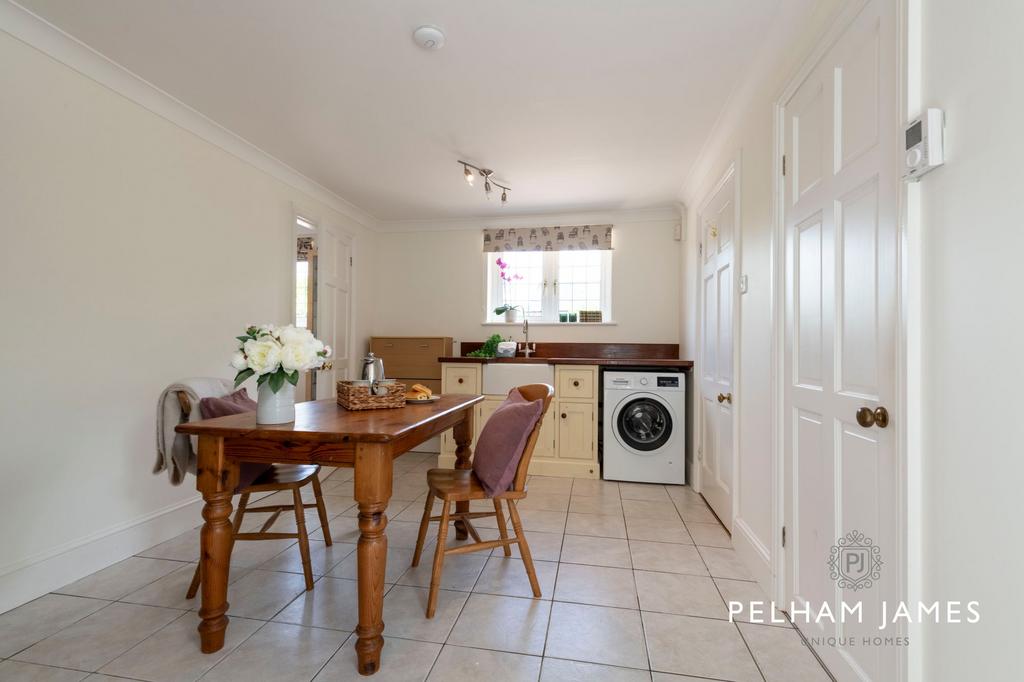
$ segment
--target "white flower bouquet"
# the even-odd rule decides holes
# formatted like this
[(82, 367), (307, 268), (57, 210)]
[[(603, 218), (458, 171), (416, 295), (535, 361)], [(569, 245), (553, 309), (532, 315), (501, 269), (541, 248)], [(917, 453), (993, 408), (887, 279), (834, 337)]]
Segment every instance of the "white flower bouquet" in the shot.
[(238, 372), (235, 378), (236, 387), (253, 376), (257, 376), (260, 388), (266, 383), (273, 393), (277, 393), (287, 382), (294, 386), (298, 383), (300, 372), (322, 368), (333, 351), (314, 336), (310, 330), (289, 325), (280, 327), (272, 325), (251, 325), (238, 337), (239, 347), (234, 354), (231, 364)]

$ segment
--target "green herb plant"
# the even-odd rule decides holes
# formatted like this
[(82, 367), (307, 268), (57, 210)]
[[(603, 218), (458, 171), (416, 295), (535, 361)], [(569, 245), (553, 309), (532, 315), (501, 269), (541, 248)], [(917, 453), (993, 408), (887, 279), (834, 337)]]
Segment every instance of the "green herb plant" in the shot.
[(467, 357), (479, 357), (492, 358), (496, 356), (498, 344), (504, 339), (498, 334), (494, 334), (486, 341), (484, 343), (480, 349), (467, 353)]

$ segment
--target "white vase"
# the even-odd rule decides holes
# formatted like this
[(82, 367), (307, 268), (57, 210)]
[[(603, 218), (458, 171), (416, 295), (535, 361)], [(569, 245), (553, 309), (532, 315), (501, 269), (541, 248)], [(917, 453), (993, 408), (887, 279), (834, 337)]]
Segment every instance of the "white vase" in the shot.
[(295, 387), (286, 380), (277, 393), (272, 391), (268, 380), (258, 387), (258, 394), (256, 420), (258, 424), (283, 424), (295, 421)]
[(504, 315), (506, 323), (514, 323), (518, 321), (518, 309), (513, 308), (506, 311)]

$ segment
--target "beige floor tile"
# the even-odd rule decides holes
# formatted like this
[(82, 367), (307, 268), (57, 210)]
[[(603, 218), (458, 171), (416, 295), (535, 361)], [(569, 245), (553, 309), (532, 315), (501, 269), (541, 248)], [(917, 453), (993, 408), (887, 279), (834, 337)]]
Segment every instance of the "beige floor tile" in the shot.
[(639, 611), (558, 602), (552, 604), (551, 618), (545, 652), (546, 656), (617, 666), (648, 669), (648, 659), (644, 641), (644, 634)]
[(691, 574), (698, 575), (709, 575), (708, 571), (696, 547), (689, 545), (629, 540), (634, 569), (641, 570)]
[(348, 499), (352, 499), (354, 492), (354, 482), (352, 479), (333, 482), (331, 478), (321, 486), (325, 495), (330, 494)]
[(704, 618), (643, 612), (643, 622), (652, 670), (741, 682), (760, 682), (761, 676), (735, 625), (726, 621)]
[(566, 534), (585, 535), (618, 538), (626, 538), (626, 529), (624, 520), (622, 515), (606, 515), (569, 513), (565, 529)]
[(396, 638), (386, 637), (382, 657), (382, 665), (379, 671), (369, 678), (359, 674), (357, 667), (357, 657), (355, 649), (356, 636), (352, 635), (342, 648), (334, 656), (315, 678), (316, 682), (361, 682), (370, 679), (376, 682), (424, 682), (443, 646), (438, 644)]
[(631, 609), (639, 609), (636, 588), (632, 571), (627, 569), (560, 563), (554, 595), (554, 600)]
[(623, 511), (626, 517), (634, 519), (641, 518), (679, 520), (680, 516), (676, 509), (675, 505), (670, 501), (656, 501), (623, 499), (622, 502)]
[(527, 489), (529, 493), (539, 493), (565, 495), (569, 495), (572, 489), (573, 479), (569, 478), (537, 476), (529, 476), (527, 484)]
[(612, 481), (608, 481), (593, 479), (583, 479), (578, 478), (573, 479), (572, 496), (598, 496), (619, 498), (619, 483)]
[[(297, 525), (294, 513), (285, 510), (266, 530), (270, 532), (297, 533)], [(271, 517), (268, 513), (253, 513), (244, 515), (241, 532), (255, 532), (260, 530)], [(319, 517), (315, 510), (307, 510), (304, 517), (307, 533), (311, 533), (320, 527)]]
[(619, 483), (620, 495), (623, 500), (639, 500), (663, 502), (671, 502), (671, 499), (666, 491), (665, 486), (656, 484), (634, 483)]
[(632, 568), (628, 542), (623, 539), (578, 535), (566, 535), (562, 546), (561, 561), (568, 563), (625, 568)]
[(314, 590), (302, 593), (272, 618), (276, 622), (284, 622), (312, 627), (328, 628), (350, 632), (354, 631), (358, 623), (358, 585), (357, 581), (328, 577), (324, 577), (316, 582)]
[[(487, 555), (484, 551), (477, 554), (454, 555), (445, 557), (440, 583), (440, 588), (468, 592), (472, 590), (487, 560)], [(421, 559), (419, 566), (410, 568), (397, 580), (398, 584), (425, 587), (429, 587), (431, 582), (434, 555), (436, 547), (436, 543), (430, 548), (430, 552), (424, 551), (424, 555)]]
[(800, 637), (796, 630), (791, 628), (786, 629), (752, 624), (740, 623), (739, 628), (767, 682), (828, 682), (830, 678)]
[(269, 619), (306, 590), (303, 576), (291, 573), (253, 570), (235, 583), (231, 584), (228, 591), (229, 615), (264, 620)]
[(539, 682), (651, 682), (651, 676), (648, 671), (567, 660), (550, 658), (544, 658)]
[(639, 571), (635, 571), (635, 577), (641, 610), (712, 618), (727, 619), (728, 613), (726, 606), (713, 580), (709, 577), (680, 574)]
[[(325, 509), (329, 519), (341, 514), (346, 513), (355, 507), (355, 502), (351, 496), (346, 495), (329, 493), (325, 491), (323, 496)], [(310, 512), (317, 513), (317, 509), (309, 509)]]
[[(568, 494), (548, 494), (536, 492), (528, 495), (525, 499), (517, 502), (519, 510), (535, 510), (564, 512), (568, 511), (569, 503), (570, 498)], [(503, 510), (507, 517), (507, 511), (502, 504)]]
[(653, 682), (708, 682), (708, 678), (702, 678), (658, 672), (651, 672)]
[(755, 614), (757, 623), (788, 628), (792, 626), (781, 611), (775, 609), (769, 610), (770, 601), (757, 582), (718, 578), (714, 579), (728, 610), (730, 602), (736, 602), (742, 606), (742, 610), (732, 616), (733, 620), (743, 622), (752, 622), (750, 607), (751, 603), (755, 603)]
[(282, 623), (267, 623), (205, 675), (204, 682), (254, 682), (258, 680), (273, 680), (277, 682), (305, 682), (312, 679), (320, 669), (335, 653), (348, 637), (349, 633)]
[[(533, 561), (559, 561), (564, 536), (560, 533), (547, 533), (536, 531), (524, 531)], [(518, 545), (511, 545), (512, 557), (520, 557)], [(496, 548), (491, 552), (491, 556), (504, 556), (502, 548)], [(509, 529), (510, 537), (515, 536)]]
[(439, 656), (428, 679), (437, 682), (478, 682), (484, 670), (487, 681), (500, 682), (522, 682), (536, 680), (540, 671), (541, 661), (540, 657), (446, 645)]
[(712, 577), (742, 580), (753, 580), (748, 571), (733, 549), (706, 547), (699, 547), (698, 549)]
[[(416, 500), (407, 504), (402, 512), (393, 517), (389, 517), (389, 521), (399, 521), (419, 524), (423, 515), (425, 500)], [(432, 515), (440, 515), (440, 505), (435, 503), (432, 511)], [(432, 534), (436, 535), (437, 529), (437, 522), (432, 522), (430, 526)]]
[[(395, 583), (409, 569), (414, 551), (412, 548), (400, 547), (394, 547), (389, 544), (386, 562), (385, 583)], [(327, 575), (338, 578), (345, 578), (353, 580), (358, 580), (358, 554), (355, 550), (330, 571)], [(425, 549), (421, 562), (429, 562), (433, 554), (433, 544), (429, 544)]]
[(675, 502), (685, 504), (695, 502), (703, 502), (703, 498), (700, 494), (695, 492), (690, 486), (668, 485), (664, 487), (670, 498)]
[(548, 625), (551, 601), (481, 594), (474, 594), (468, 600), (447, 641), (450, 644), (524, 654), (542, 655)]
[[(490, 557), (487, 562), (473, 590), (476, 593), (482, 593), (532, 598), (533, 594), (522, 560), (516, 558)], [(553, 595), (558, 564), (553, 562), (533, 561), (542, 595), (541, 599), (550, 600)]]
[[(563, 512), (548, 511), (533, 509), (520, 509), (519, 512), (524, 530), (529, 531), (560, 533), (564, 532), (567, 514)], [(474, 525), (480, 528), (497, 528), (495, 517), (487, 517), (473, 520)], [(506, 523), (510, 533), (513, 531), (511, 521), (507, 519)]]
[(88, 677), (90, 673), (8, 660), (0, 663), (0, 680), (5, 680), (21, 682), (78, 682)]
[(57, 593), (101, 599), (116, 600), (180, 568), (181, 562), (132, 556), (56, 590)]
[(686, 523), (719, 523), (719, 521), (703, 501), (680, 504), (675, 504), (679, 514)]
[(155, 634), (101, 668), (100, 672), (117, 676), (154, 682), (191, 682), (198, 679), (262, 626), (263, 622), (240, 618), (232, 618), (225, 636), (224, 648), (212, 654), (201, 653), (198, 629), (199, 618), (195, 613), (186, 613)]
[(428, 590), (424, 588), (396, 585), (384, 596), (383, 617), (386, 630), (390, 636), (429, 642), (444, 643), (450, 632), (469, 595), (463, 592), (439, 590), (437, 608), (433, 618), (427, 619), (425, 615), (428, 596)]
[[(197, 527), (139, 553), (138, 556), (191, 562), (198, 561), (200, 550), (200, 528)], [(197, 517), (197, 521), (201, 523), (202, 519)]]
[[(233, 544), (231, 559), (231, 570), (250, 568), (254, 568), (268, 561), (296, 543), (294, 539), (237, 541)], [(197, 553), (193, 561), (198, 559), (198, 544)]]
[(695, 545), (728, 548), (733, 548), (731, 537), (721, 525), (717, 523), (702, 523), (692, 522), (687, 524), (687, 529)]
[(110, 602), (80, 597), (52, 594), (48, 594), (34, 600), (0, 615), (0, 658), (9, 657), (107, 606)]
[(571, 513), (592, 514), (617, 515), (622, 515), (622, 501), (616, 497), (590, 496), (573, 496), (568, 509)]
[[(388, 540), (389, 547), (405, 547), (414, 548), (418, 534), (419, 523), (389, 520), (385, 529)], [(357, 517), (342, 515), (330, 520), (331, 535), (334, 542), (357, 544), (360, 536)], [(323, 534), (320, 529), (310, 535), (311, 539), (323, 540)], [(431, 537), (428, 533), (428, 542)]]
[(190, 600), (186, 598), (186, 593), (193, 577), (196, 563), (179, 563), (179, 568), (171, 573), (122, 598), (121, 601), (146, 605), (189, 610), (197, 610), (200, 606), (200, 600), (198, 596)]
[(143, 640), (181, 615), (182, 611), (138, 605), (114, 603), (92, 614), (21, 652), (15, 658), (23, 661), (89, 671), (95, 671)]
[[(356, 544), (334, 542), (331, 546), (327, 546), (322, 540), (314, 540), (310, 539), (309, 544), (311, 568), (314, 576), (327, 574), (339, 563), (356, 550)], [(281, 571), (296, 573), (303, 573), (303, 569), (300, 549), (297, 543), (258, 567), (262, 570)]]
[(632, 540), (637, 540), (674, 543), (679, 544), (694, 544), (682, 521), (667, 519), (634, 518), (626, 519), (627, 536)]

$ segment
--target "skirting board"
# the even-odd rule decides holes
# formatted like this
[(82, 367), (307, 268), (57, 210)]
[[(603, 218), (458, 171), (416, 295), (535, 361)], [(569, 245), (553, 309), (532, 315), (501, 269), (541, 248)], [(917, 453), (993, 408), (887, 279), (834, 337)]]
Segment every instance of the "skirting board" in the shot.
[(197, 497), (173, 505), (89, 538), (74, 543), (62, 552), (60, 548), (37, 560), (0, 575), (0, 614), (86, 576), (198, 526), (201, 522), (201, 498)]
[(738, 556), (756, 581), (761, 587), (765, 595), (774, 595), (774, 582), (771, 570), (771, 557), (766, 547), (760, 542), (747, 524), (742, 519), (738, 518), (733, 522), (732, 542)]

